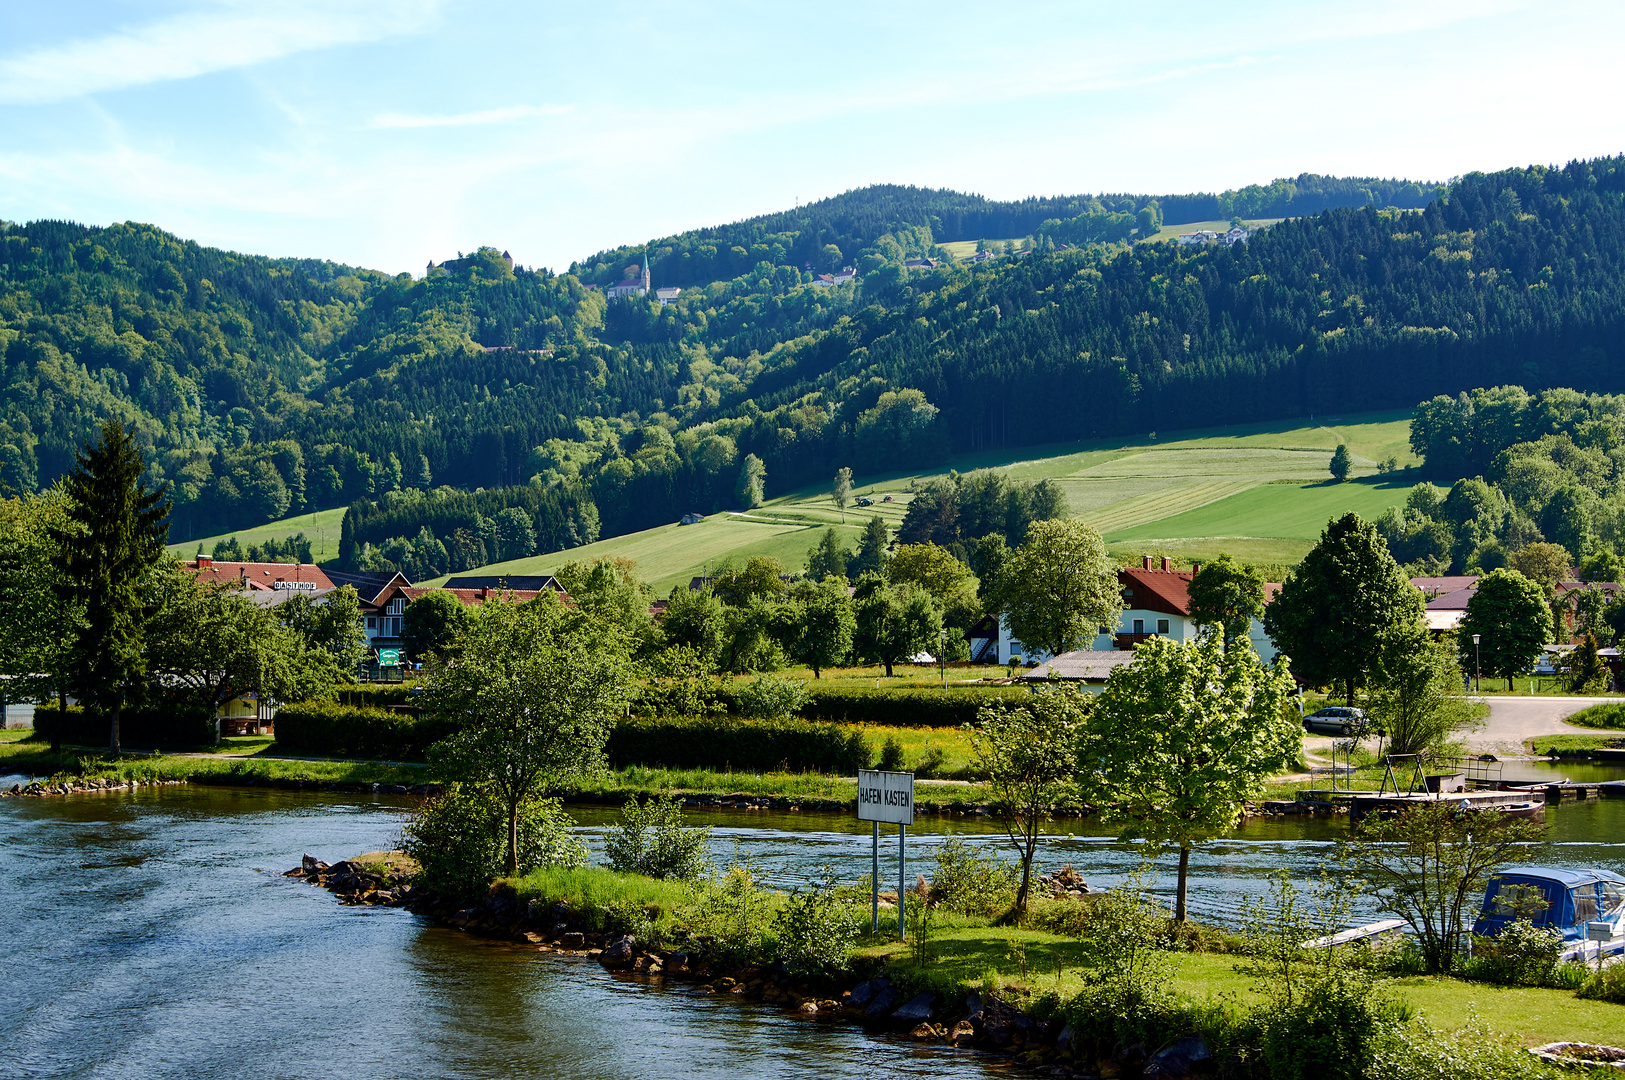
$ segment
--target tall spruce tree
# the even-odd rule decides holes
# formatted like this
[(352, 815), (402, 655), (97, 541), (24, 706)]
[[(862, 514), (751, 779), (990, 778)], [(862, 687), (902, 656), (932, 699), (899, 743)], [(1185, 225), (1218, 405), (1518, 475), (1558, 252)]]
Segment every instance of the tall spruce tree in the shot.
[(163, 560), (170, 500), (167, 483), (151, 489), (142, 477), (146, 462), (132, 435), (117, 418), (102, 425), (99, 440), (76, 453), (76, 467), (61, 483), (68, 498), (67, 521), (51, 527), (56, 578), (53, 584), (64, 607), (83, 612), (80, 632), (66, 654), (67, 680), (83, 702), (109, 718), (109, 746), (114, 753), (120, 750), (119, 722), (127, 692), (145, 671), (141, 637), (150, 612), (145, 598), (153, 571)]

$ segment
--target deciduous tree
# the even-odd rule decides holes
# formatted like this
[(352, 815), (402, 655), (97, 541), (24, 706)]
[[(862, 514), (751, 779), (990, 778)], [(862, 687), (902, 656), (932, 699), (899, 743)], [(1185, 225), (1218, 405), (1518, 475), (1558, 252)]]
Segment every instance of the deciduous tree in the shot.
[(1104, 627), (1114, 624), (1123, 606), (1115, 567), (1098, 532), (1079, 520), (1053, 520), (1032, 523), (1025, 541), (1010, 554), (1001, 577), (999, 595), (1012, 635), (1030, 649), (1042, 649), (1053, 655), (1084, 646)]
[(805, 583), (797, 590), (796, 599), (801, 609), (800, 622), (790, 647), (791, 656), (811, 667), (816, 678), (821, 678), (821, 669), (834, 666), (847, 659), (851, 652), (855, 625), (852, 603), (846, 591), (845, 578), (826, 580), (817, 584)]
[(1193, 576), (1189, 589), (1191, 618), (1200, 626), (1217, 628), (1227, 649), (1236, 640), (1248, 641), (1252, 621), (1263, 617), (1265, 593), (1263, 576), (1255, 568), (1238, 563), (1225, 553), (1205, 565)]
[(1352, 457), (1346, 445), (1338, 444), (1329, 462), (1329, 471), (1334, 480), (1342, 482), (1347, 480), (1352, 466)]
[(451, 592), (435, 588), (407, 604), (402, 617), (402, 639), (409, 656), (418, 661), (443, 660), (457, 655), (459, 637), (467, 625), (470, 610)]
[(1295, 685), (1283, 662), (1266, 667), (1250, 649), (1223, 651), (1216, 639), (1188, 644), (1154, 637), (1136, 647), (1132, 662), (1114, 672), (1096, 701), (1080, 740), (1080, 781), (1084, 799), (1125, 824), (1124, 837), (1138, 840), (1153, 852), (1170, 845), (1180, 851), (1175, 920), (1185, 919), (1189, 858), (1192, 847), (1234, 827), (1247, 800), (1258, 797), (1267, 778), (1298, 758), (1303, 732), (1296, 713), (1287, 703)]
[[(1551, 639), (1552, 621), (1546, 593), (1542, 586), (1513, 570), (1499, 569), (1481, 577), (1457, 631), (1462, 670), (1472, 673), (1480, 671), (1507, 678), (1510, 691), (1513, 678), (1530, 668)], [(1481, 639), (1476, 645), (1472, 641), (1475, 634)]]
[(1292, 657), (1293, 670), (1312, 684), (1341, 684), (1351, 705), (1357, 688), (1370, 676), (1391, 637), (1411, 635), (1419, 626), (1426, 603), (1387, 550), (1387, 545), (1374, 527), (1352, 512), (1330, 522), (1316, 545), (1283, 584), (1264, 616), (1265, 630), (1280, 649)]
[(842, 466), (836, 473), (832, 483), (831, 492), (831, 497), (841, 514), (841, 519), (844, 524), (844, 510), (850, 498), (852, 486), (852, 469)]
[(912, 582), (891, 586), (877, 575), (867, 575), (860, 581), (855, 593), (856, 621), (854, 649), (863, 661), (883, 663), (888, 678), (892, 676), (895, 663), (938, 644), (943, 624), (941, 607), (934, 597)]
[(424, 698), (430, 711), (458, 725), (458, 733), (432, 748), (432, 756), (453, 776), (496, 794), (502, 801), (507, 817), (507, 874), (518, 873), (518, 822), (521, 807), (538, 794), (601, 771), (608, 733), (634, 691), (627, 638), (618, 624), (566, 607), (549, 594), (527, 604), (489, 602), (473, 612), (461, 657), (433, 669)]

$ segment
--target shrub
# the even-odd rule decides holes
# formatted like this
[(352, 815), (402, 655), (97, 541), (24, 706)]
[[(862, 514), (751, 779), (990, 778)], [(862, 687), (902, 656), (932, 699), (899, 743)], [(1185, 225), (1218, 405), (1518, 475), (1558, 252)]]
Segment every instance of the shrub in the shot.
[(1369, 1080), (1437, 1080), (1443, 1076), (1454, 1080), (1536, 1080), (1550, 1075), (1532, 1055), (1489, 1032), (1475, 1017), (1460, 1032), (1444, 1033), (1419, 1020), (1403, 1026), (1391, 1028), (1380, 1038), (1364, 1075)]
[[(217, 742), (215, 718), (212, 710), (194, 703), (155, 702), (126, 706), (120, 713), (120, 739), (123, 746), (157, 746), (180, 747), (209, 746)], [(110, 720), (106, 715), (71, 704), (64, 715), (55, 706), (41, 706), (34, 712), (35, 739), (61, 743), (105, 747), (109, 744)]]
[(1147, 897), (1144, 870), (1132, 874), (1121, 887), (1109, 891), (1096, 902), (1090, 919), (1092, 935), (1086, 941), (1086, 957), (1093, 974), (1093, 983), (1066, 1007), (1070, 1017), (1082, 1031), (1120, 1043), (1135, 1042), (1158, 1030), (1162, 1020), (1173, 1004), (1168, 958), (1159, 945), (1170, 916), (1168, 911)]
[[(441, 796), (429, 800), (403, 830), (403, 849), (421, 865), (420, 883), (430, 892), (453, 900), (467, 900), (482, 894), (504, 869), (507, 852), (507, 808), (501, 799), (474, 786), (452, 783)], [(575, 824), (556, 799), (533, 798), (521, 804), (519, 819), (519, 872), (523, 875), (545, 865), (572, 867), (586, 865), (586, 847), (572, 833)]]
[(961, 838), (951, 837), (938, 848), (935, 856), (936, 868), (930, 887), (932, 901), (945, 908), (972, 916), (992, 917), (1007, 911), (1014, 901), (1017, 884), (1017, 868), (1007, 860), (980, 856), (973, 847)]
[(444, 720), (381, 707), (327, 702), (308, 702), (281, 706), (274, 721), (278, 748), (320, 755), (396, 760), (422, 760), (429, 746), (453, 734), (456, 727)]
[(923, 753), (913, 770), (918, 779), (927, 779), (937, 776), (948, 758), (946, 752), (939, 747), (931, 746)]
[(1625, 729), (1625, 702), (1609, 702), (1588, 707), (1567, 717), (1564, 722), (1591, 729), (1614, 730)]
[(823, 883), (793, 890), (773, 919), (776, 938), (775, 949), (778, 958), (793, 975), (833, 975), (844, 969), (849, 954), (858, 942), (862, 923), (861, 914), (839, 897), (835, 888), (833, 871), (825, 867)]
[(900, 771), (904, 763), (904, 749), (900, 740), (894, 735), (888, 735), (883, 743), (878, 760), (877, 768), (884, 771)]
[(1474, 936), (1473, 959), (1463, 974), (1502, 985), (1551, 986), (1565, 942), (1562, 932), (1554, 927), (1537, 927), (1526, 919), (1517, 919), (1505, 925), (1494, 937)]
[(706, 849), (711, 831), (709, 827), (689, 828), (684, 826), (681, 805), (674, 796), (654, 796), (641, 805), (635, 797), (622, 806), (620, 823), (611, 828), (606, 838), (605, 852), (610, 868), (618, 872), (639, 874), (658, 879), (690, 879), (698, 877), (710, 867)]
[(605, 750), (613, 766), (641, 765), (683, 768), (734, 768), (763, 771), (781, 769), (850, 775), (868, 766), (873, 754), (864, 733), (830, 724), (796, 719), (753, 720), (724, 716), (676, 718), (639, 717), (620, 721), (610, 736)]
[(740, 712), (747, 716), (759, 719), (787, 719), (797, 714), (807, 701), (807, 692), (804, 682), (767, 675), (760, 675), (737, 690), (735, 699)]
[(745, 966), (764, 958), (771, 948), (772, 896), (755, 884), (756, 868), (752, 861), (738, 857), (736, 852), (736, 859), (721, 876), (705, 880), (697, 889), (693, 906), (684, 919), (703, 953), (715, 961), (726, 965)]
[(799, 710), (802, 717), (854, 724), (906, 727), (958, 727), (975, 722), (982, 707), (998, 700), (1021, 701), (1028, 699), (1029, 691), (1020, 688), (990, 687), (983, 688), (867, 690), (835, 687), (813, 687), (808, 692), (808, 698)]
[(1615, 964), (1590, 974), (1576, 992), (1577, 997), (1625, 1005), (1625, 965)]
[(341, 704), (353, 706), (369, 706), (383, 708), (418, 706), (422, 704), (423, 693), (413, 683), (358, 683), (339, 686), (334, 689), (334, 699)]

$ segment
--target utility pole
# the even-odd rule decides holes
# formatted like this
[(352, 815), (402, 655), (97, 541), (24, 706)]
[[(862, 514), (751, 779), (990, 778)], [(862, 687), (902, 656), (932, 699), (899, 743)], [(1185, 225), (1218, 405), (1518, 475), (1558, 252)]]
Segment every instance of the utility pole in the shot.
[(1481, 692), (1480, 684), (1481, 682), (1481, 656), (1480, 647), (1481, 635), (1474, 633), (1472, 638), (1475, 649), (1475, 692)]

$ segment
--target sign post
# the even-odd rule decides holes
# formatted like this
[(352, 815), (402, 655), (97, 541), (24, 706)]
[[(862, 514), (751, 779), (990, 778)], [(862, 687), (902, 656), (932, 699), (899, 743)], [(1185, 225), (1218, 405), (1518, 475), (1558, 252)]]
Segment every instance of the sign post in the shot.
[(878, 932), (879, 856), (879, 822), (892, 822), (899, 825), (899, 885), (897, 902), (899, 935), (900, 941), (905, 935), (906, 831), (914, 816), (914, 777), (913, 773), (859, 770), (858, 820), (870, 820), (873, 824), (872, 851), (872, 930)]

